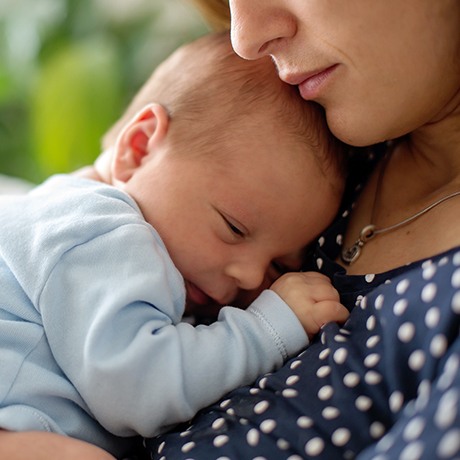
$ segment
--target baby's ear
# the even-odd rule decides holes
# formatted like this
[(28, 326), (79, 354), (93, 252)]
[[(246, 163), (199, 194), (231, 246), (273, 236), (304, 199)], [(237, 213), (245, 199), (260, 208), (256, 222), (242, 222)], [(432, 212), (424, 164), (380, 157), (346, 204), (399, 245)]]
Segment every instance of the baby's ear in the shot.
[(124, 182), (128, 181), (132, 176), (137, 168), (141, 166), (143, 161), (152, 151), (156, 143), (162, 140), (165, 136), (167, 132), (169, 124), (169, 117), (165, 108), (159, 104), (149, 104), (136, 114), (122, 130), (116, 142), (112, 162), (112, 179)]

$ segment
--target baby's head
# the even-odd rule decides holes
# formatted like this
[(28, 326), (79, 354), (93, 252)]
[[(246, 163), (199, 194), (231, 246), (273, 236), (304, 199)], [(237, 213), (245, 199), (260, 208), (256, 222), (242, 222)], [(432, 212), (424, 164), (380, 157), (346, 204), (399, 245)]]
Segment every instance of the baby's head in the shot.
[(104, 139), (104, 148), (113, 150), (111, 176), (114, 185), (121, 187), (137, 201), (146, 220), (154, 226), (162, 238), (174, 262), (186, 281), (188, 306), (213, 306), (250, 300), (284, 271), (299, 269), (303, 250), (330, 223), (338, 209), (345, 177), (343, 146), (330, 135), (320, 108), (302, 100), (295, 89), (280, 81), (270, 60), (244, 61), (233, 53), (228, 33), (209, 35), (179, 49), (158, 68), (133, 101), (125, 114)]

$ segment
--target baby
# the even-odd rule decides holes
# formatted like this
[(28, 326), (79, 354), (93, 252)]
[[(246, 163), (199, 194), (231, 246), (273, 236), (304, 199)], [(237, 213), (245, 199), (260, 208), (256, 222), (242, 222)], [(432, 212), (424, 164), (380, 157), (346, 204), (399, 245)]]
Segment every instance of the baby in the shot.
[[(285, 273), (300, 270), (303, 251), (332, 220), (338, 209), (344, 183), (343, 152), (340, 144), (328, 132), (320, 109), (301, 100), (295, 89), (279, 81), (270, 59), (246, 62), (234, 54), (227, 34), (211, 34), (179, 49), (157, 69), (104, 141), (105, 152), (96, 164), (101, 182), (73, 175), (56, 175), (26, 195), (1, 199), (0, 289), (0, 427), (9, 430), (47, 430), (89, 441), (120, 457), (129, 450), (134, 435), (151, 437), (186, 419), (230, 390), (280, 366), (286, 359), (301, 350), (327, 321), (343, 321), (349, 316), (327, 278), (317, 273)], [(185, 311), (220, 310), (216, 323), (195, 326), (181, 320)]]

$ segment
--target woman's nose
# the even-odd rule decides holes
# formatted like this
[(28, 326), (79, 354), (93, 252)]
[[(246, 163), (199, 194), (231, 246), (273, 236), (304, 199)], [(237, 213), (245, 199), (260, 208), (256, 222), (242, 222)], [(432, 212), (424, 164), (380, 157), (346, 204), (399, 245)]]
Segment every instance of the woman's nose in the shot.
[(272, 54), (283, 39), (292, 37), (296, 32), (296, 25), (294, 19), (288, 12), (275, 7), (274, 0), (229, 0), (231, 15), (231, 37), (232, 45), (236, 53), (243, 58), (251, 60), (257, 59), (266, 55)]

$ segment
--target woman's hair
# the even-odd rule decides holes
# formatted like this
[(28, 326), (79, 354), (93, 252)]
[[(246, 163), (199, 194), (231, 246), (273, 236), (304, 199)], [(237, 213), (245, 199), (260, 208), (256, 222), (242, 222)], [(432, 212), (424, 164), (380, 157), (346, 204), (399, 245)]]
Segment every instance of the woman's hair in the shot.
[(233, 146), (238, 140), (235, 135), (239, 126), (252, 127), (255, 136), (261, 135), (260, 116), (267, 114), (275, 129), (291, 135), (296, 142), (304, 143), (314, 152), (323, 171), (332, 165), (342, 171), (344, 158), (342, 144), (332, 136), (327, 126), (322, 107), (302, 100), (296, 87), (288, 85), (280, 80), (271, 59), (267, 57), (254, 61), (243, 60), (233, 52), (228, 31), (207, 35), (189, 44), (182, 46), (160, 65), (138, 93), (120, 119), (109, 131), (103, 140), (105, 150), (113, 145), (124, 126), (147, 104), (155, 102), (164, 106), (172, 121), (168, 132), (173, 140), (189, 146), (194, 146), (194, 150), (205, 153), (217, 145)]
[(194, 3), (201, 12), (204, 18), (213, 29), (217, 31), (222, 30), (228, 30), (230, 27), (230, 11), (228, 3), (228, 0), (189, 0)]

